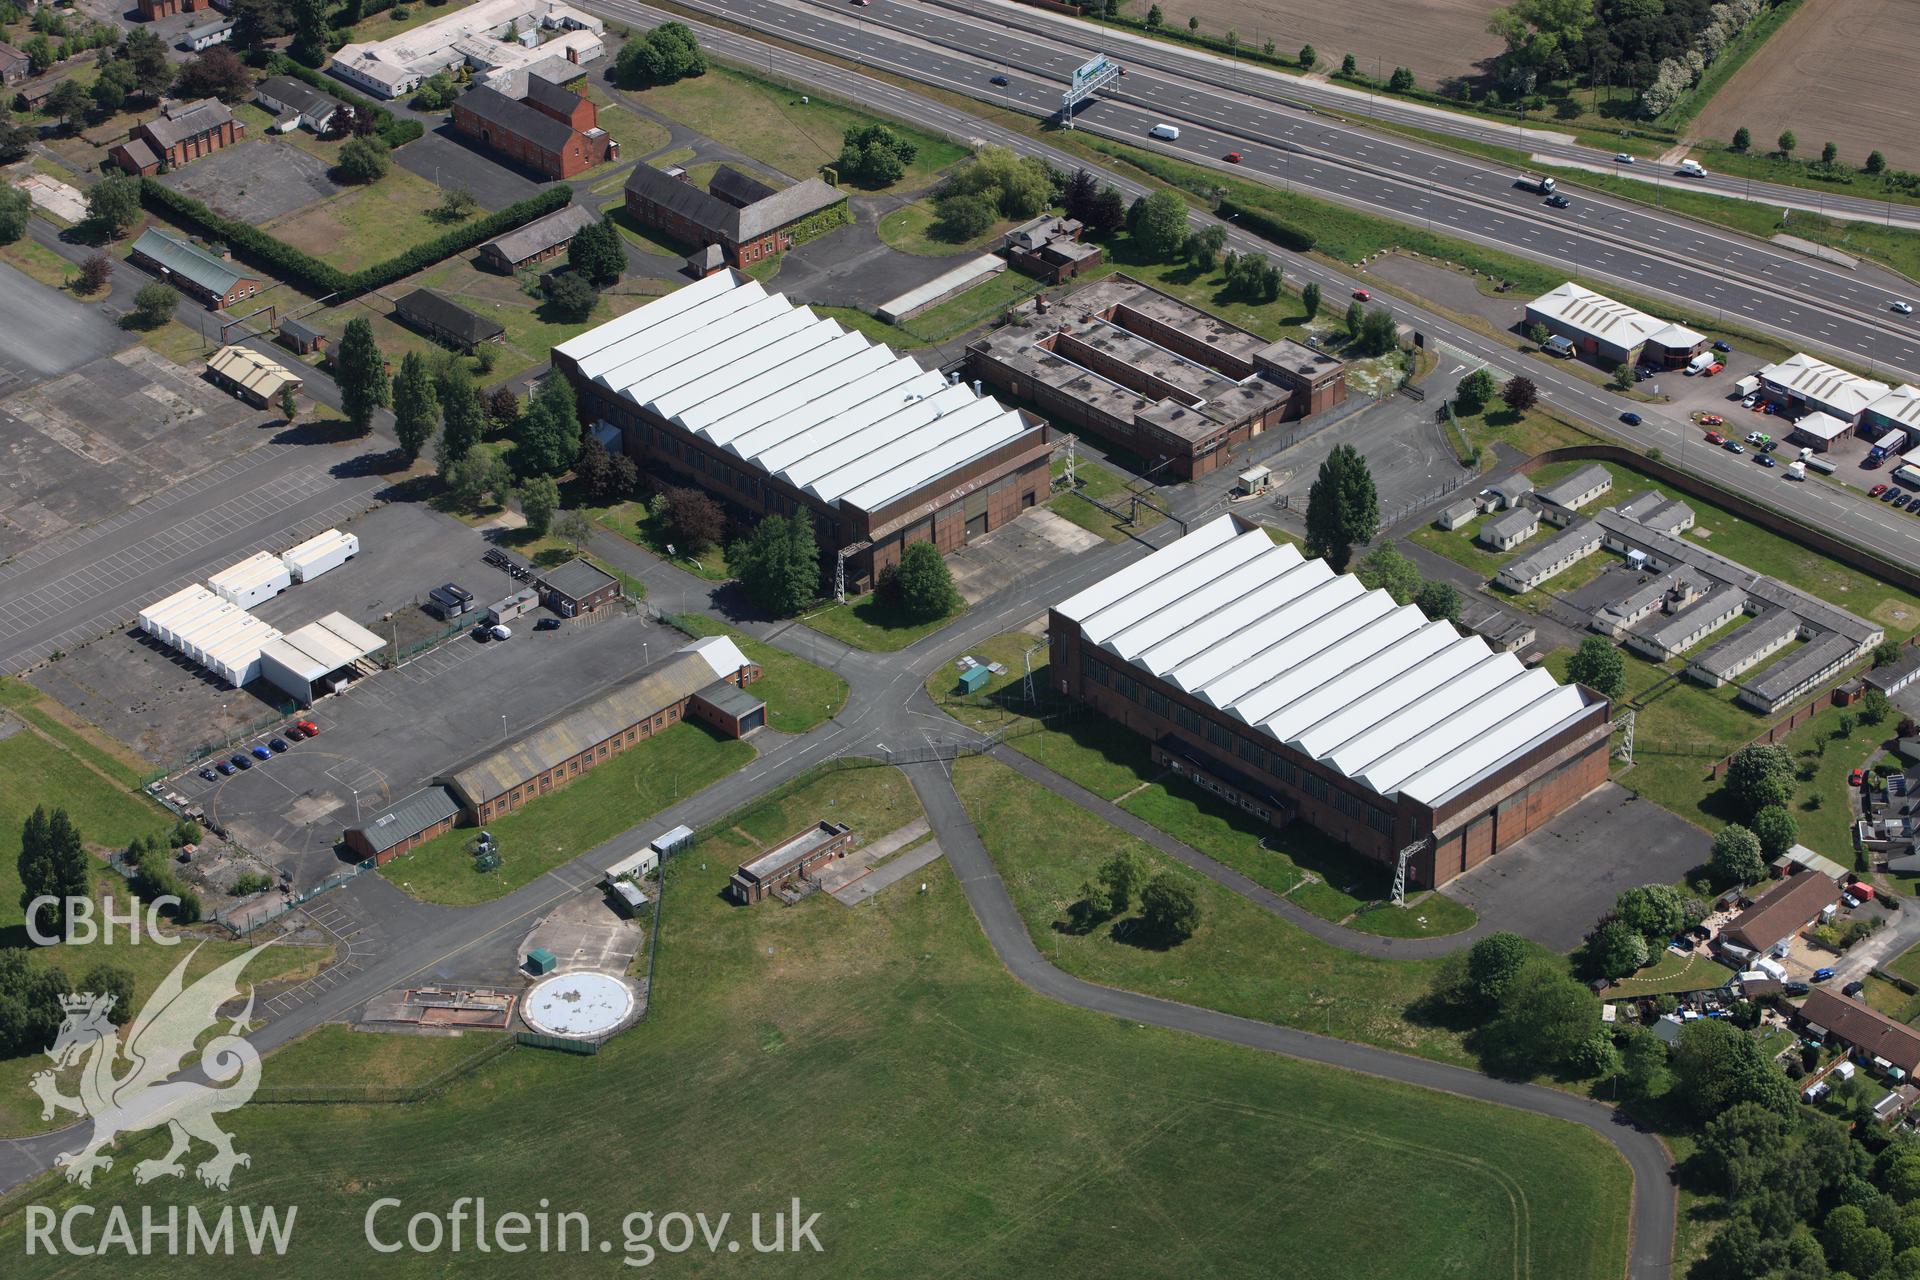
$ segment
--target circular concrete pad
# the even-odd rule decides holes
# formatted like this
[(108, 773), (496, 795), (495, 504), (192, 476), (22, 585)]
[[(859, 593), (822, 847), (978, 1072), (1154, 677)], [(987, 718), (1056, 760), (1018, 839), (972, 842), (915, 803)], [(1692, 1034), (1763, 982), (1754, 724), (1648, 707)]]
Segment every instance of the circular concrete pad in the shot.
[(536, 1031), (561, 1037), (588, 1039), (608, 1033), (618, 1027), (633, 1011), (634, 997), (629, 987), (616, 976), (588, 971), (558, 973), (542, 979), (529, 990), (522, 1005), (522, 1019)]

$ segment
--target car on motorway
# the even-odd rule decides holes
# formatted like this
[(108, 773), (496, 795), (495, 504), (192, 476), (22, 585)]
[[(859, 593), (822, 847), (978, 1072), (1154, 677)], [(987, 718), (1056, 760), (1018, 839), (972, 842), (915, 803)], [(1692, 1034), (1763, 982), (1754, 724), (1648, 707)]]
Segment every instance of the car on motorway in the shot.
[(246, 756), (239, 753), (229, 758), (228, 764), (233, 768), (242, 771), (250, 770), (253, 762)]
[(1617, 153), (1614, 159), (1616, 163), (1621, 164), (1631, 165), (1635, 163), (1635, 158), (1630, 154), (1624, 153)]
[(1768, 453), (1762, 452), (1754, 455), (1754, 461), (1766, 468), (1773, 468), (1777, 466), (1777, 460)]
[(1556, 193), (1546, 199), (1544, 203), (1550, 207), (1563, 209), (1570, 206), (1570, 201), (1566, 196)]
[(264, 745), (257, 744), (251, 750), (251, 754), (256, 760), (267, 761), (272, 758), (272, 752)]
[(1637, 413), (1632, 411), (1622, 412), (1619, 420), (1623, 423), (1630, 426), (1637, 426), (1641, 424), (1643, 420), (1641, 416)]
[(268, 745), (272, 752), (277, 753), (283, 753), (289, 749), (289, 744), (282, 738), (276, 737), (269, 740)]
[(1177, 126), (1163, 122), (1153, 125), (1149, 132), (1151, 137), (1163, 140), (1178, 140), (1180, 136), (1180, 130)]
[(1726, 437), (1722, 434), (1716, 431), (1709, 430), (1706, 434), (1706, 441), (1711, 445), (1721, 445), (1725, 443)]
[(1233, 164), (1238, 164), (1242, 162), (1243, 158), (1242, 153), (1235, 151), (1227, 152), (1223, 157), (1224, 161)]
[(562, 619), (549, 617), (539, 619), (534, 626), (534, 631), (554, 631), (560, 629), (562, 625)]
[(1357, 300), (1362, 301), (1369, 301), (1371, 297), (1370, 291), (1364, 288), (1358, 288), (1352, 291), (1352, 297)]
[(214, 767), (217, 772), (222, 776), (231, 776), (235, 773), (235, 768), (234, 764), (228, 761), (219, 761)]
[(1902, 300), (1896, 300), (1890, 303), (1891, 309), (1897, 313), (1904, 315), (1908, 315), (1913, 314), (1914, 308), (1911, 304)]
[(1737, 454), (1745, 454), (1745, 448), (1739, 441), (1728, 439), (1723, 443), (1722, 448), (1729, 452)]
[(204, 780), (211, 781), (216, 780), (217, 775), (212, 767), (202, 767), (198, 772), (198, 776)]
[(1878, 484), (1869, 489), (1869, 496), (1873, 498), (1877, 499), (1887, 492), (1889, 486), (1885, 484)]
[(1010, 82), (1007, 76), (1003, 75), (996, 75), (990, 78), (990, 83), (995, 86), (1002, 87), (1008, 86)]

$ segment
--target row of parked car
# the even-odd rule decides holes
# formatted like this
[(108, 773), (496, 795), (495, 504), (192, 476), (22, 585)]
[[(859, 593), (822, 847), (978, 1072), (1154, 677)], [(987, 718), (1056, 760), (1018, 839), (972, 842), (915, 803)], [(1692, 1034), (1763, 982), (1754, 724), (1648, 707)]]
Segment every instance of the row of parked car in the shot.
[(239, 753), (198, 770), (198, 776), (208, 781), (250, 770), (256, 762), (268, 762), (277, 754), (290, 750), (289, 738), (296, 742), (318, 735), (321, 730), (311, 720), (298, 720), (284, 730), (285, 736), (273, 736), (263, 744), (256, 744), (247, 753)]

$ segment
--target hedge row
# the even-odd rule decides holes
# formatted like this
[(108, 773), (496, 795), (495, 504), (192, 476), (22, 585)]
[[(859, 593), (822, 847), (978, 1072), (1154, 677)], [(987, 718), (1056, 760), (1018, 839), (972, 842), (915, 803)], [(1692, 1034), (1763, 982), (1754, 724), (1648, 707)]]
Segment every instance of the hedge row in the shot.
[(346, 102), (357, 111), (369, 112), (375, 120), (375, 134), (393, 150), (422, 136), (424, 128), (420, 121), (396, 116), (391, 110), (345, 87), (343, 83), (321, 71), (308, 67), (277, 51), (267, 58), (265, 68), (268, 75), (286, 75), (300, 80), (321, 91)]
[(198, 200), (167, 187), (151, 177), (141, 179), (142, 204), (221, 241), (247, 261), (314, 294), (350, 297), (379, 289), (569, 204), (572, 189), (557, 185), (478, 220), (455, 228), (355, 273), (347, 273), (247, 223), (221, 216)]
[(1280, 220), (1265, 211), (1238, 205), (1232, 201), (1222, 199), (1217, 210), (1222, 220), (1230, 217), (1240, 226), (1287, 249), (1299, 253), (1309, 252), (1315, 246), (1315, 238), (1312, 233)]

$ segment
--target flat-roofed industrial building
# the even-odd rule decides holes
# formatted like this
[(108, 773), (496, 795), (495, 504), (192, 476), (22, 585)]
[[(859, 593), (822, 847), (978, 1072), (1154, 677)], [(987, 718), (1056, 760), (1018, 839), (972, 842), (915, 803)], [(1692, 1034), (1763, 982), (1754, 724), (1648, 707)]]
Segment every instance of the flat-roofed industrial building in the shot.
[(553, 348), (553, 366), (571, 381), (586, 424), (607, 423), (618, 429), (624, 450), (650, 474), (676, 476), (713, 494), (741, 521), (807, 508), (827, 566), (842, 560), (848, 589), (864, 589), (915, 540), (949, 552), (1045, 501), (1050, 491), (1049, 435), (1045, 424), (766, 290), (748, 276), (724, 269)]
[(1155, 761), (1276, 826), (1298, 818), (1389, 868), (1412, 845), (1408, 882), (1437, 887), (1543, 825), (1607, 779), (1610, 724), (1608, 700), (1583, 686), (1565, 684), (1418, 610), (1271, 539), (1260, 525), (1225, 514), (1052, 608), (1049, 621), (1052, 674), (1058, 692), (1078, 698), (1152, 741)]
[(1042, 311), (1036, 307), (967, 347), (968, 373), (1018, 399), (1030, 401), (1057, 426), (1074, 428), (1133, 452), (1149, 471), (1161, 465), (1178, 478), (1192, 479), (1228, 464), (1234, 450), (1276, 425), (1320, 413), (1346, 400), (1344, 365), (1334, 357), (1290, 339), (1270, 341), (1119, 273), (1082, 288)]

